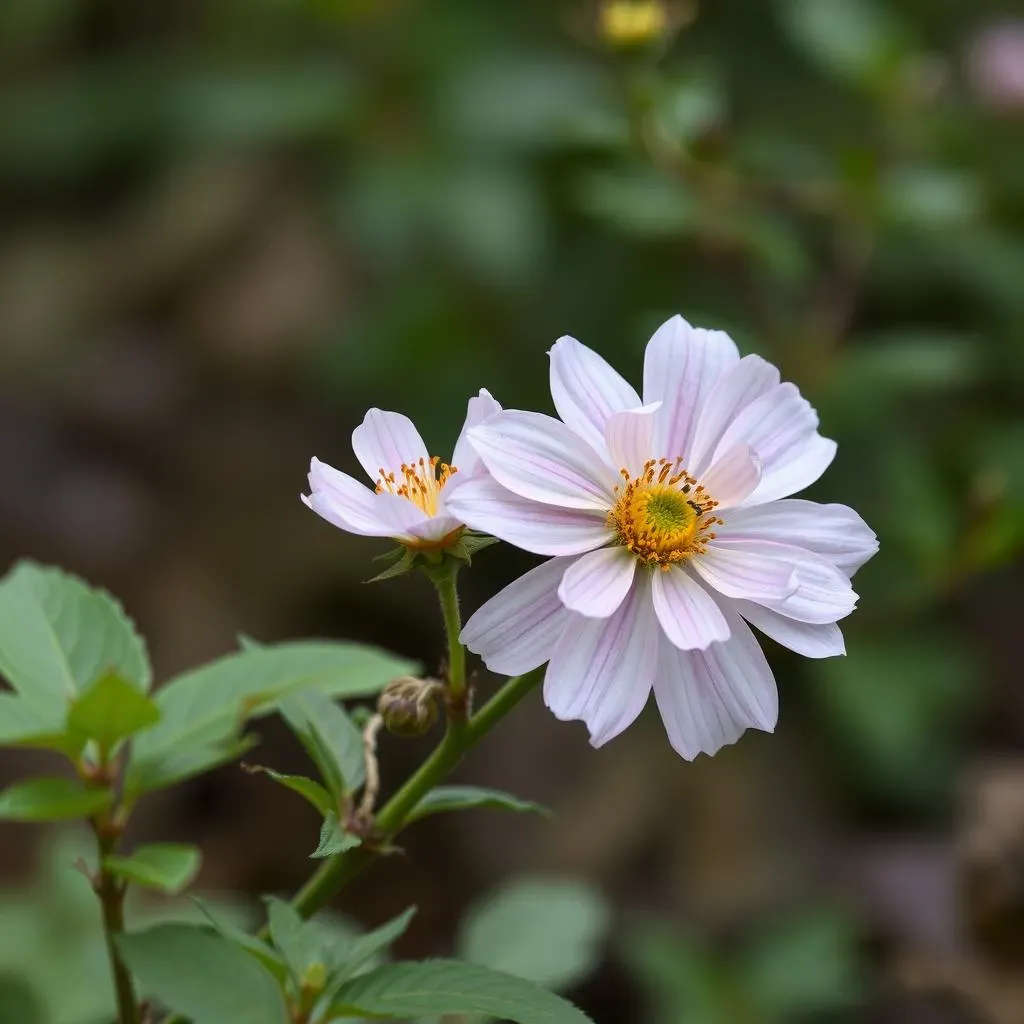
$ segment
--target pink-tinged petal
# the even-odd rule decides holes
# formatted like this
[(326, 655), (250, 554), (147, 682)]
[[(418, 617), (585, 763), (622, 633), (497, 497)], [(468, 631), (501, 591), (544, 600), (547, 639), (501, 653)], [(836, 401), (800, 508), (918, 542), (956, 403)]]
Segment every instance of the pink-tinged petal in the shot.
[(769, 475), (763, 475), (761, 484), (743, 504), (749, 506), (774, 501), (799, 492), (817, 481), (832, 462), (837, 451), (836, 441), (815, 434), (805, 444), (799, 454), (795, 454), (783, 465), (776, 466)]
[(561, 419), (603, 457), (605, 453), (604, 439), (606, 422), (613, 413), (638, 407), (641, 403), (636, 391), (597, 353), (569, 336), (558, 339), (550, 351), (550, 387), (555, 407)]
[(617, 469), (626, 469), (634, 477), (641, 475), (645, 465), (652, 457), (652, 433), (655, 420), (654, 415), (660, 407), (660, 402), (635, 409), (614, 413), (608, 419), (605, 430), (606, 449), (610, 456), (612, 466)]
[(549, 659), (570, 618), (558, 597), (557, 590), (566, 569), (572, 562), (572, 558), (553, 558), (530, 571), (506, 587), (475, 612), (465, 624), (459, 639), (467, 648), (482, 658), (490, 670), (500, 674), (517, 675), (537, 667)]
[(559, 597), (568, 609), (587, 617), (606, 619), (619, 608), (629, 591), (633, 581), (637, 558), (622, 546), (612, 546), (589, 552), (578, 559), (567, 569), (559, 588)]
[(722, 510), (730, 508), (745, 500), (758, 486), (762, 472), (762, 464), (758, 455), (747, 445), (739, 444), (721, 455), (703, 476), (700, 481), (709, 495), (718, 502), (718, 509)]
[(482, 423), (502, 410), (501, 406), (486, 389), (481, 389), (477, 395), (469, 399), (465, 421), (455, 446), (451, 464), (458, 469), (458, 475), (466, 478), (482, 471), (483, 467), (478, 455), (467, 437), (468, 430)]
[(806, 657), (818, 659), (846, 654), (843, 636), (837, 623), (825, 623), (819, 624), (800, 622), (752, 602), (736, 601), (733, 607), (750, 623), (777, 643)]
[(420, 507), (405, 498), (388, 492), (381, 492), (373, 496), (374, 512), (385, 525), (390, 525), (394, 531), (391, 535), (397, 537), (405, 535), (412, 537), (416, 529), (428, 523), (431, 519)]
[(738, 551), (722, 546), (713, 541), (706, 551), (691, 558), (689, 562), (695, 572), (713, 589), (726, 597), (752, 600), (762, 602), (766, 600), (782, 601), (794, 593), (798, 585), (794, 570), (774, 557), (745, 549)]
[(502, 485), (522, 497), (560, 507), (608, 511), (614, 501), (614, 488), (622, 481), (590, 446), (559, 420), (539, 413), (517, 411), (504, 411), (492, 417), (484, 424), (471, 429), (468, 436), (492, 476)]
[(694, 475), (699, 477), (708, 467), (714, 452), (726, 430), (742, 409), (761, 396), (779, 385), (781, 376), (776, 368), (757, 355), (748, 355), (722, 374), (711, 390), (698, 419), (694, 440), (687, 468)]
[(847, 576), (825, 559), (802, 547), (763, 540), (715, 539), (704, 560), (713, 552), (719, 557), (727, 554), (731, 558), (749, 562), (772, 562), (782, 569), (792, 571), (796, 586), (791, 593), (781, 598), (768, 595), (757, 597), (750, 594), (731, 594), (726, 596), (747, 599), (766, 606), (791, 618), (810, 623), (832, 623), (851, 613), (856, 605), (857, 595), (853, 590)]
[(363, 536), (390, 536), (393, 532), (392, 525), (383, 521), (375, 504), (375, 493), (350, 476), (314, 458), (311, 462), (309, 475), (310, 497), (302, 496), (303, 502), (319, 515), (340, 529)]
[(318, 492), (311, 495), (299, 495), (305, 505), (334, 526), (347, 532), (363, 536), (380, 537), (394, 536), (395, 532), (391, 526), (379, 522), (373, 523), (364, 519), (355, 520), (347, 516), (326, 492)]
[(729, 626), (717, 604), (700, 583), (681, 567), (673, 567), (666, 571), (655, 570), (652, 574), (652, 594), (654, 608), (661, 626), (671, 643), (684, 650), (705, 649), (712, 643), (726, 640), (729, 636)]
[(823, 557), (850, 577), (878, 551), (878, 541), (873, 531), (853, 509), (839, 504), (821, 504), (801, 499), (786, 499), (729, 511), (723, 526), (715, 527), (718, 537), (724, 539), (754, 539), (774, 541), (807, 549)]
[(680, 457), (685, 465), (691, 449), (699, 416), (714, 385), (722, 375), (740, 360), (736, 346), (725, 332), (694, 328), (678, 315), (671, 318), (656, 331), (647, 345), (644, 366), (644, 404), (663, 402), (655, 427), (654, 446), (659, 456), (673, 460)]
[(641, 712), (648, 699), (657, 663), (659, 631), (651, 602), (649, 584), (642, 573), (618, 610), (609, 619), (592, 619), (573, 614), (553, 651), (544, 684), (544, 700), (560, 720), (581, 719), (586, 722), (593, 746), (600, 746), (627, 728)]
[(446, 509), (474, 530), (490, 534), (517, 547), (540, 555), (571, 555), (591, 551), (604, 545), (612, 539), (614, 533), (607, 527), (605, 513), (555, 507), (520, 497), (505, 488), (489, 477), (479, 477), (454, 484), (446, 500)]
[(712, 755), (724, 746), (735, 742), (748, 727), (773, 732), (778, 718), (778, 695), (772, 672), (754, 636), (739, 616), (725, 609), (731, 632), (729, 640), (714, 644), (704, 651), (682, 651), (666, 641), (662, 642), (659, 669), (654, 682), (655, 696), (671, 745), (685, 759), (692, 760), (701, 752)]
[(439, 542), (450, 534), (459, 529), (464, 525), (460, 519), (450, 515), (439, 514), (428, 518), (419, 524), (409, 528), (409, 532), (414, 538), (427, 544)]
[(353, 432), (352, 439), (353, 449), (358, 460), (370, 478), (375, 481), (379, 478), (382, 469), (394, 473), (399, 477), (402, 464), (414, 465), (421, 459), (429, 461), (427, 449), (417, 429), (409, 418), (398, 413), (372, 408), (366, 414), (363, 421)]

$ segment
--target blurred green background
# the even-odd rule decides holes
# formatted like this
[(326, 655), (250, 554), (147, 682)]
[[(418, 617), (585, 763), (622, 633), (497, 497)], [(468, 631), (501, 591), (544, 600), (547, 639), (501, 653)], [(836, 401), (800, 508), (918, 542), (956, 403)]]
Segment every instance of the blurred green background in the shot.
[[(565, 332), (592, 346), (635, 381), (650, 331), (675, 311), (770, 359), (814, 401), (840, 455), (810, 496), (853, 504), (879, 533), (882, 551), (855, 580), (861, 607), (846, 623), (848, 658), (810, 663), (772, 647), (782, 703), (780, 728), (688, 766), (671, 753), (654, 715), (599, 753), (533, 701), (464, 767), (461, 776), (552, 805), (552, 823), (476, 813), (410, 832), (405, 859), (381, 864), (339, 907), (371, 925), (416, 901), (422, 910), (399, 950), (409, 956), (451, 953), (465, 907), (524, 871), (562, 879), (579, 898), (539, 902), (566, 926), (570, 968), (551, 976), (602, 1024), (771, 1024), (786, 1021), (1024, 1021), (1024, 682), (1019, 652), (1024, 531), (1024, 19), (996, 0), (679, 0), (665, 4), (478, 0), (2, 0), (0, 11), (0, 555), (58, 562), (119, 594), (142, 627), (164, 675), (233, 647), (237, 636), (333, 635), (373, 640), (436, 665), (443, 643), (426, 580), (363, 586), (381, 546), (334, 531), (298, 503), (310, 455), (354, 471), (348, 436), (370, 404), (408, 412), (438, 454), (448, 455), (470, 394), (486, 385), (505, 406), (549, 409), (546, 349)], [(72, 927), (47, 895), (86, 885), (27, 828), (0, 828), (0, 998), (2, 1024), (31, 1020), (13, 999), (44, 999), (43, 1024), (97, 1024), (106, 1004), (92, 926)], [(317, 822), (285, 794), (230, 767), (142, 808), (139, 835), (200, 841), (207, 855), (199, 890), (235, 894), (292, 890), (306, 875)], [(531, 563), (498, 547), (479, 555), (463, 586), (470, 609)], [(283, 728), (266, 725), (261, 760), (287, 770), (303, 760)], [(423, 752), (415, 742), (385, 744), (385, 785), (393, 785)], [(3, 754), (0, 785), (35, 766), (26, 755)], [(21, 984), (31, 949), (36, 997)], [(95, 984), (61, 986), (78, 969)], [(602, 898), (613, 923), (593, 925)]]

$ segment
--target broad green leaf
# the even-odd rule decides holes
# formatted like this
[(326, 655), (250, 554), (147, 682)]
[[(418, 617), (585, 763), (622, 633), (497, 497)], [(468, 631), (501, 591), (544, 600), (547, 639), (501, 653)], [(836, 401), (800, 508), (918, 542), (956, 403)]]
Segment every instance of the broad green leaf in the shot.
[(336, 805), (334, 800), (324, 787), (315, 781), (304, 776), (283, 774), (264, 766), (256, 766), (242, 765), (249, 774), (264, 774), (276, 782), (301, 795), (325, 817), (332, 813)]
[(192, 881), (198, 872), (201, 861), (201, 851), (194, 846), (185, 844), (161, 843), (144, 845), (127, 856), (108, 856), (104, 861), (106, 868), (120, 877), (143, 886), (171, 894), (181, 893)]
[(547, 808), (534, 802), (523, 800), (501, 791), (472, 786), (440, 786), (430, 791), (420, 802), (408, 817), (410, 822), (438, 813), (450, 811), (483, 808), (507, 810), (523, 813), (530, 812), (547, 816), (551, 813)]
[(288, 1024), (288, 1015), (282, 994), (272, 974), (242, 948), (202, 928), (171, 923), (142, 932), (118, 936), (118, 945), (128, 966), (137, 977), (145, 994), (154, 997), (174, 1011), (187, 1015), (196, 1024)]
[(133, 798), (150, 791), (165, 787), (200, 774), (205, 773), (241, 757), (256, 745), (259, 738), (250, 734), (239, 738), (228, 737), (219, 742), (201, 744), (183, 749), (164, 751), (160, 757), (140, 762), (132, 758), (126, 782), (126, 796)]
[(337, 957), (343, 967), (332, 981), (336, 990), (342, 982), (355, 975), (365, 966), (386, 950), (405, 933), (418, 908), (413, 906), (378, 928), (352, 939), (343, 948)]
[(60, 778), (37, 778), (12, 785), (0, 794), (0, 820), (19, 821), (53, 821), (89, 817), (112, 804), (112, 793), (105, 789), (87, 789), (79, 781)]
[(0, 1020), (12, 1022), (12, 1024), (48, 1024), (48, 1018), (43, 1002), (37, 993), (27, 981), (19, 976), (0, 973)]
[(219, 914), (215, 914), (206, 902), (196, 897), (192, 897), (193, 901), (220, 935), (235, 945), (242, 947), (245, 951), (254, 957), (283, 985), (287, 975), (287, 970), (283, 960), (271, 946)]
[(26, 700), (17, 694), (2, 692), (0, 696), (0, 747), (36, 747), (66, 751), (72, 756), (76, 753), (74, 742), (64, 734), (63, 728), (54, 721), (54, 715), (42, 715)]
[(310, 856), (314, 858), (324, 858), (333, 856), (360, 845), (359, 838), (344, 830), (337, 815), (333, 812), (326, 816), (322, 824), (318, 845), (316, 849)]
[(599, 946), (606, 936), (610, 917), (607, 905), (596, 889), (579, 882), (521, 879), (508, 885), (471, 907), (461, 927), (458, 951), (460, 956), (471, 962), (507, 972), (550, 988), (565, 988), (586, 976), (599, 960)]
[(479, 966), (452, 960), (435, 960), (388, 965), (352, 979), (337, 993), (330, 1012), (344, 1016), (376, 1015), (408, 1019), (437, 1014), (483, 1013), (522, 1024), (587, 1024), (591, 1019), (570, 1003), (548, 991), (520, 978)]
[(268, 912), (268, 923), (273, 944), (284, 960), (296, 980), (301, 980), (306, 971), (315, 964), (326, 964), (325, 943), (324, 933), (312, 922), (305, 921), (289, 903), (274, 897), (264, 897)]
[(121, 607), (109, 594), (57, 569), (21, 561), (0, 583), (0, 672), (53, 727), (63, 722), (65, 703), (104, 674), (114, 672), (143, 691), (149, 688), (151, 673), (145, 646)]
[(314, 690), (290, 695), (280, 701), (280, 712), (320, 771), (323, 780), (336, 805), (344, 795), (354, 791), (363, 783), (365, 773), (362, 735), (342, 708), (328, 697)]
[(115, 674), (107, 674), (102, 677), (80, 697), (74, 700), (68, 713), (67, 731), (84, 745), (87, 740), (95, 740), (103, 752), (109, 753), (121, 741), (155, 725), (160, 719), (160, 709), (146, 694)]
[(151, 787), (140, 780), (165, 777), (161, 762), (180, 757), (182, 752), (196, 747), (217, 748), (234, 739), (244, 719), (270, 712), (281, 698), (308, 688), (336, 696), (351, 697), (372, 695), (394, 677), (416, 670), (413, 664), (376, 648), (353, 643), (329, 642), (298, 642), (238, 651), (176, 678), (164, 686), (155, 698), (163, 716), (159, 725), (140, 736), (134, 747), (127, 787), (132, 793)]

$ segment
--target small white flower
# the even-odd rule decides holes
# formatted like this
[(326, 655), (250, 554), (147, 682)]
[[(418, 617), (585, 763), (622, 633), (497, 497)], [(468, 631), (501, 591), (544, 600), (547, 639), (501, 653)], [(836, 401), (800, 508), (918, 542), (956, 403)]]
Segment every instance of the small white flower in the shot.
[(551, 394), (560, 419), (530, 412), (504, 411), (467, 434), (491, 474), (460, 484), (449, 501), (449, 511), (468, 525), (538, 554), (555, 556), (506, 588), (477, 611), (463, 629), (462, 640), (496, 672), (517, 675), (549, 661), (544, 686), (545, 701), (559, 719), (584, 719), (595, 746), (608, 741), (634, 722), (653, 690), (672, 745), (687, 760), (735, 741), (748, 726), (772, 732), (777, 718), (777, 691), (769, 666), (745, 619), (783, 645), (812, 658), (845, 653), (837, 621), (856, 606), (849, 578), (877, 549), (876, 537), (857, 514), (847, 507), (786, 498), (818, 479), (835, 455), (836, 444), (818, 434), (816, 412), (773, 366), (754, 354), (741, 359), (732, 340), (723, 332), (695, 329), (677, 315), (655, 332), (646, 349), (643, 400), (599, 355), (567, 336), (551, 348)]
[(311, 494), (301, 496), (304, 503), (333, 525), (351, 533), (376, 537), (390, 537), (413, 549), (443, 547), (456, 538), (465, 523), (447, 508), (447, 484), (457, 474), (468, 479), (484, 471), (480, 458), (468, 442), (467, 431), (500, 411), (502, 406), (485, 389), (469, 401), (466, 419), (449, 465), (430, 455), (412, 420), (402, 414), (371, 408), (353, 433), (352, 444), (357, 459), (375, 485), (375, 490), (313, 457), (308, 478)]

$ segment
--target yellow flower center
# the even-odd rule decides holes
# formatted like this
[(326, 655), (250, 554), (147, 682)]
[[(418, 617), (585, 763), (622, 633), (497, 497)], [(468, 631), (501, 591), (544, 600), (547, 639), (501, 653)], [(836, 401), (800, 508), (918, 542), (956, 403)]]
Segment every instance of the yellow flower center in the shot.
[(724, 522), (712, 513), (718, 504), (679, 464), (680, 460), (654, 459), (647, 461), (640, 476), (632, 477), (626, 469), (619, 470), (626, 483), (616, 488), (616, 501), (606, 521), (616, 533), (618, 541), (649, 566), (658, 565), (664, 570), (696, 553), (704, 553), (708, 541), (714, 539), (713, 527)]
[(609, 0), (600, 9), (599, 17), (600, 31), (605, 40), (615, 45), (630, 46), (647, 43), (662, 36), (668, 25), (668, 14), (664, 0)]
[(405, 498), (415, 504), (426, 514), (432, 516), (437, 515), (438, 497), (447, 480), (458, 471), (456, 467), (441, 462), (436, 455), (428, 460), (420, 458), (417, 463), (401, 465), (400, 478), (393, 472), (388, 472), (381, 466), (375, 491), (392, 493)]

